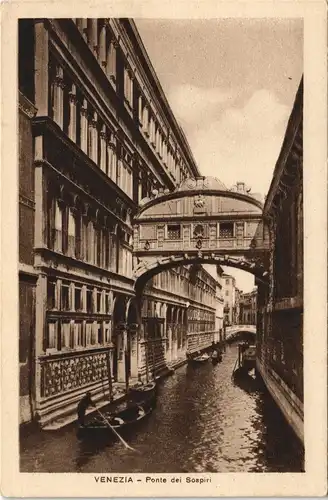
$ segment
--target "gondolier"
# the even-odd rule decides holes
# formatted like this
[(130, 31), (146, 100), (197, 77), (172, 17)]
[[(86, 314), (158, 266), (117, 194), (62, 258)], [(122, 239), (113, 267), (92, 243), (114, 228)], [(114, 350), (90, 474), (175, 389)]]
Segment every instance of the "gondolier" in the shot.
[(77, 407), (78, 421), (79, 426), (84, 427), (84, 423), (85, 415), (86, 411), (89, 406), (92, 406), (96, 408), (96, 406), (92, 400), (90, 391), (89, 393), (88, 391), (85, 396), (79, 402)]

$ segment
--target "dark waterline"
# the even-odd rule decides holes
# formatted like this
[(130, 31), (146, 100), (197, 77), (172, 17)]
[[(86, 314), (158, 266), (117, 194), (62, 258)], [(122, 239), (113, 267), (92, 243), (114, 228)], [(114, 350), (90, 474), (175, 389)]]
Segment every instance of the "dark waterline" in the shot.
[(185, 366), (160, 383), (157, 406), (153, 413), (128, 440), (130, 445), (137, 449), (137, 453), (125, 449), (120, 442), (104, 445), (77, 440), (74, 426), (52, 433), (40, 432), (22, 436), (20, 443), (20, 472), (69, 472), (126, 473), (223, 472), (303, 472), (303, 449), (266, 390), (251, 378), (234, 384), (231, 375), (237, 354), (236, 346), (227, 347), (222, 363), (215, 366), (208, 362), (200, 366)]

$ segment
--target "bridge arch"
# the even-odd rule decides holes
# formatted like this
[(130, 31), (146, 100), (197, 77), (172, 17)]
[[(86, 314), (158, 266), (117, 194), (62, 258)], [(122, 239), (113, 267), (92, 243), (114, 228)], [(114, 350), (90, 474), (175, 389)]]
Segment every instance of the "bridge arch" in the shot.
[(260, 279), (265, 280), (268, 273), (269, 230), (262, 216), (262, 205), (258, 195), (254, 194), (242, 183), (238, 183), (234, 188), (228, 189), (218, 179), (210, 177), (200, 177), (195, 179), (186, 179), (174, 192), (168, 193), (159, 191), (152, 199), (146, 198), (133, 221), (134, 232), (133, 239), (135, 263), (134, 274), (136, 294), (141, 294), (146, 282), (153, 276), (164, 270), (183, 265), (198, 264), (213, 264), (234, 267), (250, 272)]
[(264, 260), (259, 258), (248, 259), (241, 257), (232, 257), (228, 255), (220, 256), (203, 254), (199, 252), (194, 256), (190, 256), (182, 255), (178, 253), (169, 257), (165, 257), (140, 261), (134, 271), (134, 285), (137, 296), (141, 296), (146, 283), (154, 276), (166, 270), (186, 265), (187, 266), (197, 264), (210, 264), (236, 268), (253, 274), (259, 281), (266, 283), (268, 275), (268, 269)]

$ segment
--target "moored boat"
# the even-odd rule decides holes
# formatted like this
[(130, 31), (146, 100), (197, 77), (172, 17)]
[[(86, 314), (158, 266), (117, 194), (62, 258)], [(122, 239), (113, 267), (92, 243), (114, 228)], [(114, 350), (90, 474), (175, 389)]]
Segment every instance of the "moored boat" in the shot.
[(210, 357), (207, 353), (204, 353), (204, 354), (197, 356), (188, 360), (189, 362), (197, 364), (206, 362), (207, 361), (211, 358)]
[(136, 402), (141, 402), (146, 400), (153, 399), (156, 397), (156, 383), (155, 381), (151, 381), (146, 384), (134, 387), (130, 387), (129, 392), (129, 398)]
[(252, 370), (256, 368), (256, 345), (250, 345), (246, 342), (241, 342), (243, 343), (238, 344), (238, 355), (233, 371), (233, 375), (236, 371), (239, 374), (248, 374)]

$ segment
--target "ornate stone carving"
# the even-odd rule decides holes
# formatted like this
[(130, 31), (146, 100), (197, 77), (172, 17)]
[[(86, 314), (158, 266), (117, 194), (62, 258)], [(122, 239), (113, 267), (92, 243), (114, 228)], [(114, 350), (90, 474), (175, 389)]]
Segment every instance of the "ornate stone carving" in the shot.
[(90, 354), (78, 354), (65, 358), (53, 360), (45, 360), (41, 362), (41, 396), (45, 398), (70, 391), (104, 379), (108, 377), (107, 366), (107, 352), (98, 352)]

